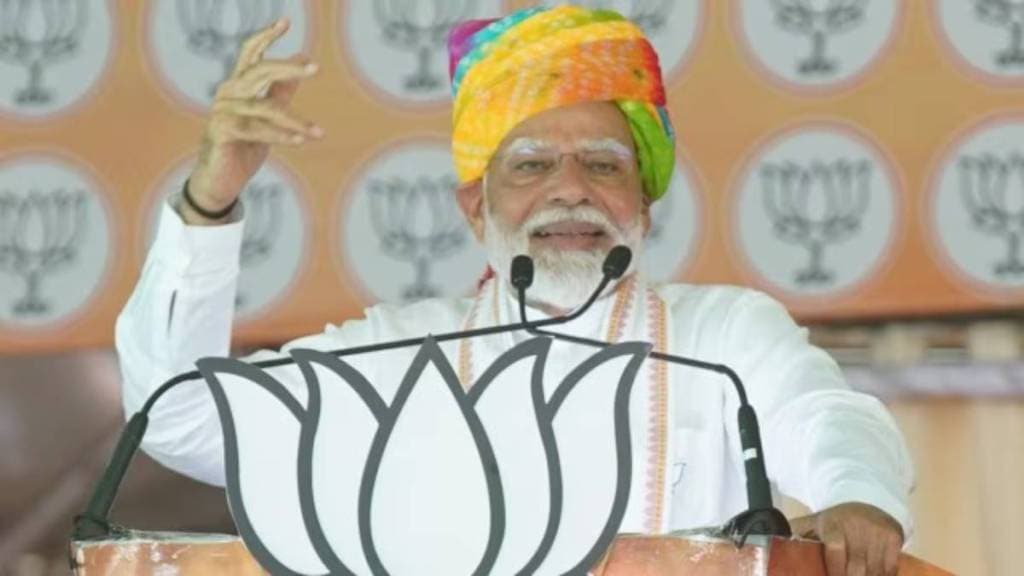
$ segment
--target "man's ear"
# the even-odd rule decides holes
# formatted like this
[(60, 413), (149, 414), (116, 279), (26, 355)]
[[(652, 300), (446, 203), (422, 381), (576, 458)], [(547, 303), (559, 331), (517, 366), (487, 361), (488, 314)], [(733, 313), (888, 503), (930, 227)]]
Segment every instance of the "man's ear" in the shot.
[(473, 231), (474, 235), (479, 242), (483, 242), (484, 228), (484, 216), (483, 212), (484, 208), (483, 186), (481, 178), (473, 181), (461, 184), (456, 189), (455, 194), (459, 207)]

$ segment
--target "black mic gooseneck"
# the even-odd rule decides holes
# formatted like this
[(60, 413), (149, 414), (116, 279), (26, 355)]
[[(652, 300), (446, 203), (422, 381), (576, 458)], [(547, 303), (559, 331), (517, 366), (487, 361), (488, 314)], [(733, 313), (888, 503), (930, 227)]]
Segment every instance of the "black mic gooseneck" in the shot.
[[(675, 364), (710, 371), (724, 375), (729, 379), (736, 391), (740, 406), (737, 415), (741, 446), (745, 468), (748, 509), (732, 519), (722, 528), (722, 532), (741, 546), (750, 534), (790, 537), (792, 533), (787, 519), (773, 504), (770, 483), (767, 477), (758, 421), (753, 407), (749, 404), (743, 383), (737, 374), (728, 366), (670, 354), (652, 350), (650, 358)], [(518, 255), (513, 259), (510, 278), (518, 293), (520, 320), (525, 330), (531, 333), (588, 346), (602, 348), (610, 346), (607, 342), (543, 330), (541, 326), (527, 321), (526, 306), (526, 291), (532, 283), (534, 273), (532, 260), (527, 255)], [(609, 281), (620, 278), (629, 267), (631, 252), (627, 247), (620, 245), (611, 249), (603, 267), (604, 279)], [(592, 300), (586, 303), (586, 308), (593, 304)]]
[[(72, 536), (74, 540), (98, 539), (124, 531), (109, 522), (109, 515), (123, 479), (147, 429), (149, 420), (148, 416), (156, 402), (172, 389), (185, 382), (203, 378), (198, 370), (180, 374), (163, 383), (149, 396), (141, 409), (131, 417), (123, 430), (109, 462), (92, 493), (85, 510), (74, 518)], [(589, 299), (579, 308), (569, 314), (526, 324), (516, 323), (447, 333), (434, 336), (433, 340), (438, 342), (483, 336), (566, 323), (579, 317), (593, 304), (613, 279), (607, 272)], [(427, 340), (426, 336), (335, 350), (326, 352), (338, 357), (349, 356), (422, 345)], [(295, 361), (289, 357), (250, 363), (259, 368), (272, 368), (291, 364)], [(528, 262), (531, 277), (526, 279), (527, 283), (532, 283), (532, 262)], [(516, 281), (521, 283), (525, 280), (519, 277)]]

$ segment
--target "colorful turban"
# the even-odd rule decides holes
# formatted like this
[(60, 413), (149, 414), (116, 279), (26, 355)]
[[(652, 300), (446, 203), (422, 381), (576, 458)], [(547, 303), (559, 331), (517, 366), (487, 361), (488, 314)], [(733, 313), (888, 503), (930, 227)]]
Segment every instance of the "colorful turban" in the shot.
[(504, 137), (519, 123), (532, 116), (551, 109), (582, 102), (614, 101), (628, 119), (635, 142), (645, 194), (656, 200), (665, 193), (675, 164), (674, 134), (665, 105), (665, 94), (657, 55), (639, 27), (613, 11), (561, 6), (553, 8), (538, 7), (517, 11), (501, 19), (468, 21), (454, 27), (449, 37), (450, 71), (454, 98), (453, 119), (453, 154), (458, 179), (464, 183), (481, 178)]

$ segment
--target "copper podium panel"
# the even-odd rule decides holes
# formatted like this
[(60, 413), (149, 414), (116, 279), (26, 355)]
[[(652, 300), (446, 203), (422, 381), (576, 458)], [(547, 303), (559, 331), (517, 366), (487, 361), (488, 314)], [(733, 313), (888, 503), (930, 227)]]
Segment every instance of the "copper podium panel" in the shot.
[[(745, 547), (737, 548), (731, 541), (705, 536), (620, 536), (604, 561), (591, 572), (597, 576), (826, 576), (820, 543), (803, 540), (753, 538)], [(266, 574), (237, 537), (227, 535), (136, 532), (124, 539), (71, 543), (71, 558), (77, 576), (137, 576), (157, 574), (211, 574), (231, 576), (245, 576)], [(901, 557), (899, 575), (904, 576), (951, 576), (947, 572), (905, 554)]]

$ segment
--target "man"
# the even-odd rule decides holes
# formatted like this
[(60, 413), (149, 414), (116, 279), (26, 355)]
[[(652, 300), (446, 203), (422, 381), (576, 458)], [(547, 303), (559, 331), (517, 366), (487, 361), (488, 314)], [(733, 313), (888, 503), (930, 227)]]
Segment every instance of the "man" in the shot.
[[(501, 20), (469, 22), (454, 29), (450, 41), (454, 104), (453, 154), (461, 183), (455, 196), (477, 239), (485, 245), (491, 265), (477, 293), (470, 298), (429, 300), (404, 306), (374, 305), (365, 316), (285, 346), (329, 349), (511, 322), (518, 318), (516, 298), (508, 282), (509, 263), (516, 254), (529, 253), (537, 268), (528, 303), (534, 317), (558, 314), (579, 305), (599, 281), (603, 256), (617, 243), (638, 252), (650, 225), (650, 205), (666, 191), (674, 162), (673, 141), (657, 57), (640, 30), (614, 13), (565, 7), (519, 11)], [(733, 287), (678, 285), (650, 287), (631, 270), (566, 332), (610, 341), (645, 340), (671, 353), (729, 364), (741, 375), (761, 419), (769, 475), (779, 489), (819, 512), (794, 522), (795, 532), (823, 539), (830, 575), (895, 574), (897, 554), (911, 526), (907, 500), (913, 477), (902, 437), (878, 401), (848, 390), (833, 360), (811, 344), (781, 306), (761, 293)], [(157, 385), (174, 374), (190, 369), (198, 357), (228, 354), (242, 222), (237, 196), (265, 159), (271, 145), (295, 145), (324, 136), (320, 128), (295, 116), (286, 106), (302, 80), (316, 72), (316, 65), (299, 58), (283, 61), (263, 60), (264, 50), (288, 28), (281, 21), (246, 41), (233, 74), (218, 90), (196, 166), (182, 194), (164, 208), (158, 233), (139, 282), (117, 325), (117, 344), (123, 368), (125, 412), (134, 413)], [(629, 404), (633, 415), (634, 482), (622, 530), (659, 533), (682, 528), (720, 524), (745, 507), (742, 464), (735, 425), (736, 395), (721, 377), (646, 361)], [(221, 426), (204, 384), (178, 388), (154, 409), (144, 449), (169, 467), (213, 484), (224, 484)], [(527, 336), (509, 334), (446, 345), (445, 350), (468, 388), (497, 355)], [(387, 399), (415, 351), (403, 350), (382, 359), (352, 360)], [(555, 342), (544, 379), (558, 381), (592, 351)], [(296, 370), (279, 369), (274, 376), (292, 387), (302, 381)], [(261, 351), (252, 360), (275, 356)]]

